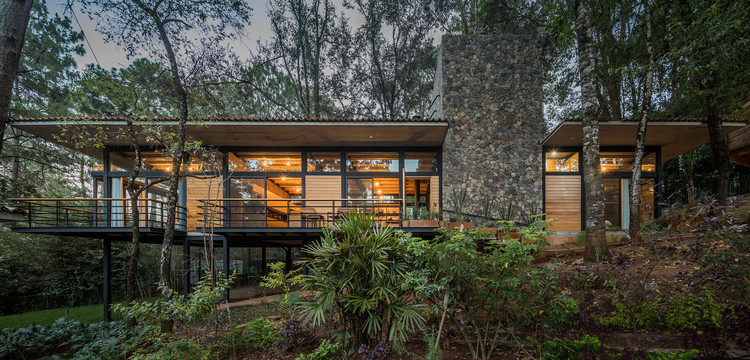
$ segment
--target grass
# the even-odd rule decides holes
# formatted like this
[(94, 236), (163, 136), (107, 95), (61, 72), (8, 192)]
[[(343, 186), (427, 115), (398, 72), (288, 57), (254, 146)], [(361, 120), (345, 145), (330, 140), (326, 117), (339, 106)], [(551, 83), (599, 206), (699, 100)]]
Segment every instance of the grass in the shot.
[[(101, 322), (103, 319), (103, 304), (85, 306), (35, 311), (5, 316), (0, 317), (0, 328), (18, 328), (25, 327), (31, 324), (47, 325), (51, 324), (59, 318), (65, 317), (71, 320), (77, 320), (83, 322), (90, 323)], [(116, 316), (113, 315), (117, 321)]]
[(230, 309), (232, 318), (232, 323), (236, 325), (244, 324), (252, 321), (258, 318), (264, 318), (268, 316), (277, 314), (276, 303), (270, 302), (261, 304), (238, 307), (234, 307)]

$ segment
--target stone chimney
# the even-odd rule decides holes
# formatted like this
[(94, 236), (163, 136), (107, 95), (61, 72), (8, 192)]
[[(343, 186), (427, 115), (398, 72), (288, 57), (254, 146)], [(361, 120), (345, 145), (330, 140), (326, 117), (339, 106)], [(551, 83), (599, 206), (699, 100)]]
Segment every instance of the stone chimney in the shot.
[(451, 198), (454, 190), (467, 189), (466, 214), (481, 215), (482, 204), (487, 198), (496, 200), (492, 216), (499, 217), (499, 205), (511, 201), (518, 220), (522, 212), (541, 213), (543, 196), (542, 180), (543, 162), (541, 144), (543, 137), (542, 51), (540, 37), (532, 35), (444, 35), (436, 72), (430, 116), (448, 119), (450, 124), (443, 147), (443, 209), (448, 210), (447, 215), (452, 216)]

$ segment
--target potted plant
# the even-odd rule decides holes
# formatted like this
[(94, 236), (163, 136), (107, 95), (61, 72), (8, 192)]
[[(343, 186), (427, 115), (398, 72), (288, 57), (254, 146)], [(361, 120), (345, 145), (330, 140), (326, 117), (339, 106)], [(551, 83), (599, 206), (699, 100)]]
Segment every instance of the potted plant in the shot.
[(409, 210), (411, 209), (404, 209), (404, 211), (400, 214), (400, 218), (402, 227), (409, 227), (410, 223), (410, 221), (412, 218), (410, 211)]
[(438, 226), (441, 227), (445, 227), (447, 222), (443, 220), (443, 217), (441, 212), (437, 210), (437, 206), (432, 207), (434, 210), (430, 212), (430, 218), (438, 221)]
[(460, 191), (456, 191), (456, 189), (453, 189), (449, 200), (453, 209), (454, 214), (455, 218), (455, 222), (450, 222), (448, 225), (449, 229), (456, 229), (463, 230), (472, 228), (472, 224), (469, 222), (464, 222), (464, 211), (466, 202), (466, 198), (467, 194), (466, 189), (461, 189)]
[(415, 215), (416, 213), (415, 219), (410, 221), (410, 227), (414, 227), (435, 228), (439, 227), (439, 220), (435, 219), (432, 219), (432, 215), (430, 211), (425, 207), (421, 207), (415, 211)]

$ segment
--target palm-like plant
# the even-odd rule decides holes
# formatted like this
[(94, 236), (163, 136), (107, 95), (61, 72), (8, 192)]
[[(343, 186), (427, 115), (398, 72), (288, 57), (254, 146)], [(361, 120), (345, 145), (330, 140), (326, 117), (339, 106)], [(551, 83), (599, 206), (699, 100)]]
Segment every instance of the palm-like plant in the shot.
[(325, 230), (321, 240), (306, 247), (305, 252), (310, 256), (302, 261), (309, 269), (303, 286), (305, 290), (314, 292), (314, 300), (302, 303), (302, 312), (313, 326), (323, 324), (331, 314), (337, 328), (333, 333), (350, 349), (362, 344), (373, 345), (379, 341), (404, 342), (407, 334), (423, 325), (425, 319), (419, 314), (420, 305), (414, 303), (406, 290), (402, 289), (403, 278), (408, 269), (407, 252), (402, 233), (393, 231), (391, 227), (378, 227), (372, 217), (362, 213), (350, 213), (343, 216), (340, 221)]

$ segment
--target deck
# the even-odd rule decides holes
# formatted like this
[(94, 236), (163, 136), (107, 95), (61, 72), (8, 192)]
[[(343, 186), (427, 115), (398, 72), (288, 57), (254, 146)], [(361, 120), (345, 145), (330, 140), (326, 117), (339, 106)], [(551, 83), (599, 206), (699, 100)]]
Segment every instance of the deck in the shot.
[(727, 136), (728, 144), (728, 148), (730, 155), (730, 160), (738, 164), (746, 167), (750, 167), (750, 125), (728, 134)]
[[(300, 246), (321, 237), (324, 229), (340, 219), (342, 215), (351, 212), (362, 212), (370, 215), (379, 226), (388, 226), (411, 232), (418, 236), (430, 238), (437, 234), (434, 228), (406, 228), (401, 226), (402, 199), (301, 199), (259, 198), (243, 199), (223, 198), (219, 199), (198, 199), (197, 216), (197, 225), (191, 229), (187, 225), (188, 209), (184, 206), (177, 207), (175, 242), (189, 241), (197, 245), (207, 239), (218, 241), (228, 240), (231, 246)], [(134, 217), (130, 200), (125, 198), (26, 198), (28, 199), (9, 199), (27, 212), (26, 218), (14, 224), (12, 230), (16, 232), (68, 236), (102, 238), (130, 242)], [(143, 242), (161, 243), (166, 225), (166, 202), (155, 199), (138, 199), (138, 226)]]

